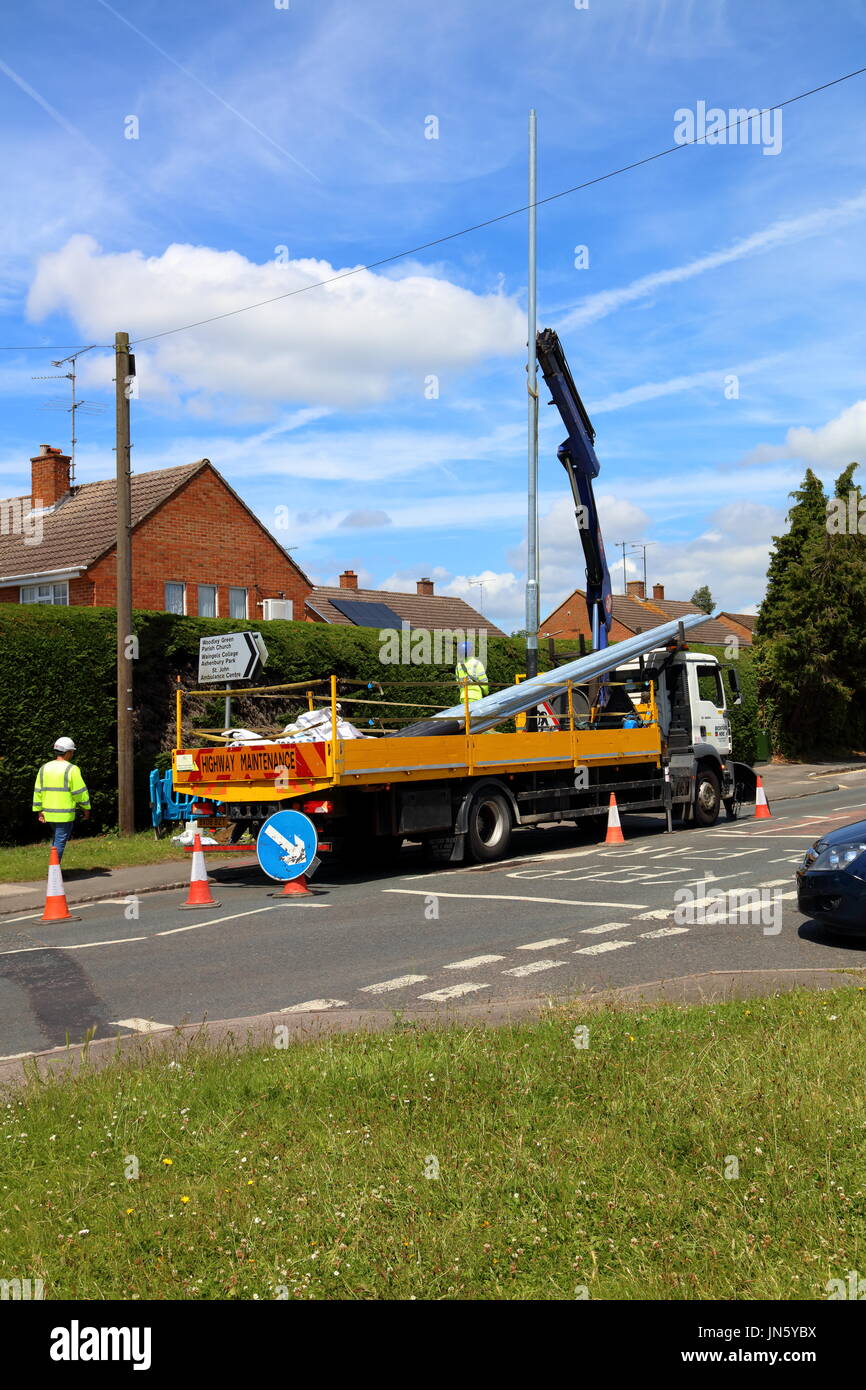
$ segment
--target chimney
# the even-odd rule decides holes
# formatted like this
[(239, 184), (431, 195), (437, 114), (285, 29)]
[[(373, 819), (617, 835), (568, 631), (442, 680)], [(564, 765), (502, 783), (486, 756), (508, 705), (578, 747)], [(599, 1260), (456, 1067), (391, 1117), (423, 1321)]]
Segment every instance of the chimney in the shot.
[(423, 578), (416, 581), (417, 596), (434, 596), (434, 582), (428, 578)]
[(53, 506), (70, 491), (70, 457), (62, 453), (60, 449), (41, 443), (39, 456), (31, 458), (31, 505), (35, 508)]
[(656, 600), (664, 600), (665, 597), (664, 584), (654, 583), (653, 588), (653, 598)]
[(644, 585), (643, 580), (632, 580), (627, 582), (627, 593), (629, 597), (641, 599), (645, 598)]
[(341, 589), (358, 589), (358, 580), (357, 573), (351, 570), (346, 570), (339, 575), (339, 585)]

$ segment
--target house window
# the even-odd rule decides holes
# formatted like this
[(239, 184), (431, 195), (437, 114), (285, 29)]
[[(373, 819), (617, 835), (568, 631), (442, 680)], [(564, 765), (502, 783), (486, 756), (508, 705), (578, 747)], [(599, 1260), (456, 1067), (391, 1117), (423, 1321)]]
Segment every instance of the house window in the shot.
[(198, 616), (203, 617), (217, 617), (217, 587), (212, 585), (198, 585)]
[(20, 587), (20, 603), (27, 604), (68, 605), (69, 601), (68, 592), (68, 581), (30, 585)]
[(166, 582), (165, 587), (165, 608), (168, 612), (182, 615), (185, 610), (185, 584), (174, 582)]
[(234, 619), (247, 619), (247, 590), (244, 588), (229, 588), (229, 616)]

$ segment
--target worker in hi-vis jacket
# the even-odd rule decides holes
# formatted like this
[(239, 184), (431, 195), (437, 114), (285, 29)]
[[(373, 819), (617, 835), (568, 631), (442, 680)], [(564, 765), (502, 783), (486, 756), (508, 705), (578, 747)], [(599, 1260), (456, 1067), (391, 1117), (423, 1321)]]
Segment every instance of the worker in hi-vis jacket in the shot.
[(79, 768), (71, 761), (76, 750), (72, 738), (60, 737), (54, 745), (55, 759), (46, 763), (40, 768), (35, 782), (32, 808), (40, 823), (48, 823), (52, 828), (52, 844), (61, 859), (72, 831), (77, 810), (81, 810), (85, 819), (89, 819), (90, 813), (89, 793)]
[(458, 647), (458, 660), (455, 670), (456, 678), (460, 687), (461, 699), (463, 696), (464, 684), (468, 682), (466, 688), (469, 702), (477, 701), (489, 693), (488, 677), (483, 663), (474, 655), (472, 641), (462, 641)]

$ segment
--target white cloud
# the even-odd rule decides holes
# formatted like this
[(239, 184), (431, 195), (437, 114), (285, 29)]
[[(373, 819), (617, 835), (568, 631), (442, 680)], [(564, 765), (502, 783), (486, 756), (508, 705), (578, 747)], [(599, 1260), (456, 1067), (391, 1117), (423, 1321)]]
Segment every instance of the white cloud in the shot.
[(742, 461), (747, 464), (760, 464), (784, 458), (792, 458), (818, 466), (844, 466), (853, 461), (860, 461), (866, 458), (866, 400), (859, 400), (817, 430), (802, 426), (789, 429), (783, 445), (761, 445), (750, 452)]
[[(656, 541), (648, 551), (648, 583), (662, 582), (668, 598), (688, 600), (697, 588), (708, 583), (718, 608), (739, 612), (754, 612), (763, 593), (772, 535), (784, 530), (784, 510), (742, 500), (712, 511), (703, 534), (683, 542)], [(417, 579), (425, 575), (435, 579), (436, 593), (460, 596), (506, 632), (522, 629), (525, 622), (525, 542), (508, 553), (510, 568), (500, 571), (491, 567), (457, 573), (421, 562), (412, 569), (401, 569), (374, 583), (375, 588), (414, 593)], [(586, 588), (583, 555), (570, 501), (559, 498), (549, 508), (540, 521), (541, 623), (575, 588)], [(599, 502), (604, 532), (608, 537), (608, 561), (615, 592), (623, 592), (622, 560), (612, 541), (620, 537), (642, 539), (651, 535), (652, 519), (630, 501), (606, 494)], [(643, 566), (640, 554), (627, 555), (626, 578), (643, 578)]]
[[(501, 293), (476, 294), (439, 277), (419, 273), (398, 278), (363, 271), (221, 321), (143, 344), (139, 350), (141, 392), (206, 400), (223, 396), (260, 402), (293, 401), (311, 405), (358, 407), (385, 400), (402, 383), (411, 383), (423, 405), (426, 377), (471, 367), (487, 358), (519, 351), (525, 338), (524, 322), (514, 300)], [(174, 243), (159, 256), (146, 257), (140, 252), (105, 253), (91, 236), (73, 236), (59, 251), (40, 257), (28, 300), (28, 315), (35, 322), (55, 313), (67, 314), (85, 338), (110, 343), (119, 322), (137, 339), (297, 291), (347, 271), (321, 259), (255, 262), (236, 252)]]

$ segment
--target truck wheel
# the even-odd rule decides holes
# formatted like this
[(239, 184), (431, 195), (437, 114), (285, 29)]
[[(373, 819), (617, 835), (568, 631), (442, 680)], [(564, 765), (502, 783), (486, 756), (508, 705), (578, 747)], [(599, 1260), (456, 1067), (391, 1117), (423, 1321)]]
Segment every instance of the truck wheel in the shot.
[(694, 823), (704, 826), (710, 826), (715, 824), (717, 820), (721, 801), (719, 780), (717, 774), (709, 767), (699, 768), (696, 778), (696, 784), (694, 808)]
[(478, 792), (469, 808), (467, 822), (467, 835), (471, 854), (477, 861), (488, 862), (502, 857), (507, 853), (512, 833), (512, 820), (511, 809), (505, 797), (496, 790)]

